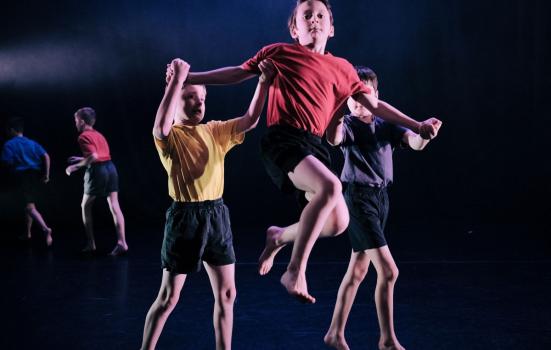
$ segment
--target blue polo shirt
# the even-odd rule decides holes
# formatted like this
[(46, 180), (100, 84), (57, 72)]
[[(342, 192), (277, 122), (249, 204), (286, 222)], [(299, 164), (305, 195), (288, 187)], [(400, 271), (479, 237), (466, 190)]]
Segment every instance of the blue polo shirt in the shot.
[(28, 170), (41, 170), (42, 164), (42, 157), (46, 152), (43, 147), (36, 142), (23, 136), (15, 136), (4, 144), (2, 151), (1, 158), (2, 162), (6, 163), (11, 169), (17, 172)]
[(375, 117), (373, 122), (368, 124), (363, 122), (356, 117), (349, 115), (345, 115), (343, 125), (343, 140), (340, 147), (344, 155), (344, 165), (341, 175), (341, 181), (345, 183), (353, 183), (375, 187), (385, 187), (391, 184), (393, 180), (393, 167), (392, 154), (394, 149), (401, 145), (403, 136), (407, 129), (387, 122), (377, 117)]

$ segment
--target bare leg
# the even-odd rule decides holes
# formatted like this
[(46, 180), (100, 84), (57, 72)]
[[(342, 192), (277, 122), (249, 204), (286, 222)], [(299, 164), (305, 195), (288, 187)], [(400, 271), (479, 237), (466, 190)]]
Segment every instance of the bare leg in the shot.
[(92, 252), (96, 250), (95, 241), (93, 231), (93, 226), (92, 207), (96, 197), (92, 195), (84, 194), (81, 203), (82, 217), (87, 241), (86, 245), (82, 251), (85, 252)]
[(339, 350), (350, 350), (346, 342), (344, 332), (347, 320), (355, 298), (359, 286), (366, 276), (370, 262), (369, 256), (363, 252), (352, 252), (348, 268), (339, 288), (337, 299), (330, 327), (324, 338), (324, 342), (329, 346)]
[(398, 270), (388, 247), (388, 245), (377, 249), (371, 249), (366, 251), (377, 272), (377, 285), (375, 291), (375, 300), (379, 325), (381, 333), (379, 343), (379, 349), (384, 350), (404, 350), (397, 338), (394, 331), (393, 308), (394, 286), (398, 276)]
[(26, 232), (25, 236), (22, 236), (22, 239), (26, 238), (27, 239), (31, 239), (32, 235), (31, 229), (32, 227), (33, 221), (32, 216), (31, 216), (26, 207), (25, 212), (25, 216)]
[[(296, 240), (298, 233), (299, 222), (283, 228), (276, 226), (269, 227), (266, 233), (266, 242), (265, 247), (259, 259), (259, 275), (265, 275), (270, 271), (273, 265), (274, 259), (278, 252), (286, 245), (295, 241)], [(325, 223), (319, 236), (320, 237), (333, 237), (343, 232), (347, 224), (347, 215), (340, 215), (346, 211), (346, 204), (343, 197), (338, 199), (337, 204), (330, 214)]]
[[(286, 271), (282, 276), (280, 281), (289, 293), (303, 302), (314, 303), (315, 299), (308, 292), (306, 278), (306, 265), (313, 246), (330, 214), (342, 197), (340, 181), (326, 166), (313, 156), (308, 156), (297, 165), (293, 173), (289, 173), (289, 177), (297, 189), (313, 193), (313, 196), (302, 212), (299, 221), (297, 236), (294, 243), (291, 259)], [(340, 216), (342, 223), (346, 223), (343, 229), (348, 225), (348, 212), (345, 206)]]
[(31, 236), (31, 231), (30, 231), (33, 221), (35, 221), (39, 224), (42, 231), (44, 232), (47, 246), (51, 246), (53, 241), (51, 234), (52, 232), (51, 228), (48, 227), (39, 211), (36, 208), (35, 204), (31, 202), (32, 203), (27, 203), (26, 207), (27, 229), (27, 237), (30, 238)]
[(208, 274), (213, 292), (215, 300), (213, 316), (213, 323), (215, 331), (216, 345), (216, 350), (227, 350), (231, 349), (233, 321), (233, 307), (236, 296), (235, 277), (235, 264), (220, 266), (216, 266), (204, 263), (205, 268)]
[(118, 192), (111, 192), (107, 198), (107, 199), (116, 229), (117, 235), (117, 243), (114, 250), (109, 254), (114, 256), (123, 254), (127, 252), (128, 248), (125, 237), (125, 224), (124, 217), (119, 205), (118, 196)]
[(145, 321), (141, 350), (154, 350), (166, 321), (178, 302), (180, 293), (186, 278), (186, 274), (173, 274), (165, 269), (163, 272), (162, 281), (159, 293), (156, 299), (153, 303), (148, 312)]

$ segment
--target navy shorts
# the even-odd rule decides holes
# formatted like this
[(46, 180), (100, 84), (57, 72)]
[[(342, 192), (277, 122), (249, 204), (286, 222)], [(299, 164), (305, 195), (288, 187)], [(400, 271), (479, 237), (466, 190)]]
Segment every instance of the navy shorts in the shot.
[(221, 198), (213, 201), (191, 202), (174, 202), (167, 211), (164, 238), (161, 251), (161, 257), (162, 267), (174, 273), (185, 273), (196, 272), (200, 270), (202, 261), (217, 266), (227, 265), (235, 263), (235, 256), (230, 222), (229, 211)]
[(296, 189), (288, 176), (288, 172), (293, 172), (296, 166), (306, 157), (311, 155), (318, 159), (331, 170), (331, 160), (329, 152), (323, 144), (321, 138), (307, 131), (289, 126), (285, 125), (275, 125), (268, 128), (261, 140), (261, 158), (268, 174), (276, 186), (282, 191), (286, 193), (295, 193), (301, 207), (305, 206), (307, 202), (304, 196), (304, 192)]
[(112, 161), (106, 161), (104, 162), (98, 162), (90, 164), (87, 168), (84, 177), (84, 193), (89, 195), (98, 196), (108, 196), (110, 193), (119, 191), (118, 180), (118, 174), (115, 166)]
[(379, 248), (388, 244), (384, 235), (384, 230), (388, 216), (389, 210), (389, 200), (386, 188), (371, 187), (353, 184), (347, 184), (345, 194), (345, 199), (350, 215), (350, 222), (348, 228), (348, 235), (354, 252), (362, 251), (369, 249)]
[(26, 204), (29, 203), (34, 203), (40, 200), (43, 196), (43, 191), (45, 186), (42, 180), (43, 175), (41, 171), (37, 170), (27, 170), (16, 172), (15, 178), (16, 184), (18, 188), (23, 200)]

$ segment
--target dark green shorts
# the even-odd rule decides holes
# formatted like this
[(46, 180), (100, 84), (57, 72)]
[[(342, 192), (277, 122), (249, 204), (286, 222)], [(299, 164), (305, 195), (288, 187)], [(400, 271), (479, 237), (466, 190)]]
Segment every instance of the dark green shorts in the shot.
[(211, 201), (193, 202), (174, 202), (167, 211), (165, 228), (161, 254), (162, 267), (174, 273), (183, 273), (198, 272), (201, 268), (201, 262), (205, 261), (211, 265), (220, 266), (235, 263), (235, 253), (234, 253), (228, 208), (221, 199)]

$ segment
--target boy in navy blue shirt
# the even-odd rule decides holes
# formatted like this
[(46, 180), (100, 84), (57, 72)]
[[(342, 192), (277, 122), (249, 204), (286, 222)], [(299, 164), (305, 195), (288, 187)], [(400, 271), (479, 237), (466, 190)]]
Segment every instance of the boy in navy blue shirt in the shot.
[(49, 183), (50, 159), (47, 153), (41, 145), (23, 135), (24, 126), (22, 118), (14, 118), (8, 121), (7, 130), (11, 139), (6, 142), (2, 150), (1, 159), (14, 174), (18, 189), (22, 195), (25, 202), (25, 212), (26, 232), (25, 239), (31, 239), (31, 228), (34, 220), (36, 221), (45, 235), (47, 247), (52, 245), (52, 231), (45, 222), (41, 214), (37, 209), (35, 203), (41, 188), (44, 184)]
[[(348, 269), (340, 286), (331, 325), (324, 339), (326, 344), (337, 349), (349, 349), (344, 336), (346, 322), (359, 286), (365, 277), (371, 261), (377, 272), (377, 284), (375, 292), (375, 300), (380, 330), (379, 349), (392, 350), (403, 350), (394, 332), (393, 313), (393, 290), (398, 274), (398, 270), (390, 252), (384, 235), (384, 231), (389, 209), (387, 187), (393, 182), (393, 173), (392, 152), (398, 146), (408, 146), (415, 150), (422, 150), (429, 142), (410, 130), (389, 123), (377, 117), (356, 101), (349, 99), (347, 103), (351, 113), (337, 120), (327, 130), (326, 136), (329, 143), (340, 147), (343, 152), (345, 161), (340, 180), (346, 185), (345, 199), (350, 215), (348, 234), (353, 249)], [(360, 79), (378, 95), (378, 84), (377, 77), (371, 69), (364, 67), (356, 67)], [(432, 119), (433, 134), (436, 136), (441, 125), (440, 120)]]

